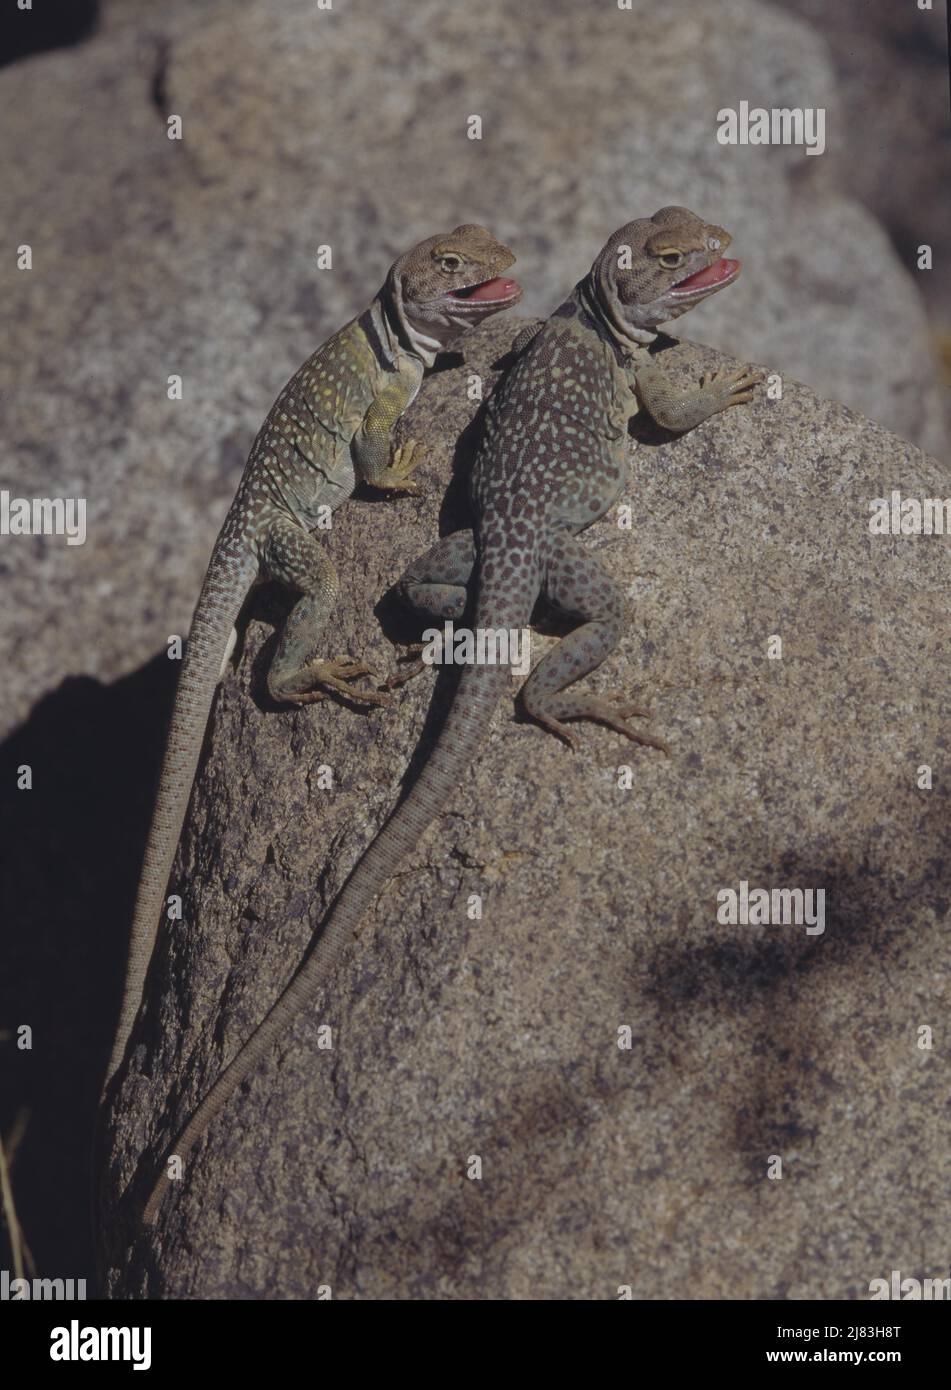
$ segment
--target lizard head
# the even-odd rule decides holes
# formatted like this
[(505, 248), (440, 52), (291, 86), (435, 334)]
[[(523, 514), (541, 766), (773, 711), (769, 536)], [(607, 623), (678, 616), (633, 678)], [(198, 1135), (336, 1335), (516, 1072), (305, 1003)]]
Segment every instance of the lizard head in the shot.
[(660, 209), (653, 217), (628, 222), (611, 236), (592, 266), (589, 279), (597, 300), (617, 327), (648, 330), (675, 318), (733, 282), (740, 274), (740, 262), (723, 256), (732, 236), (716, 224), (708, 224), (686, 208), (671, 206)]
[(387, 290), (398, 315), (412, 327), (444, 347), (484, 319), (516, 304), (522, 295), (522, 289), (516, 281), (501, 274), (515, 262), (514, 254), (484, 228), (475, 224), (464, 224), (449, 232), (428, 238), (400, 257), (391, 268), (387, 281)]

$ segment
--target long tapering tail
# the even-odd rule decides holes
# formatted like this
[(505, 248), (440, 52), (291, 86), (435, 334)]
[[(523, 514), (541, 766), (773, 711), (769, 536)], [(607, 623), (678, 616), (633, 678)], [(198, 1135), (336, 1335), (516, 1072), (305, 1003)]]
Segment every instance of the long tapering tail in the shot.
[[(277, 1039), (326, 984), (370, 904), (437, 815), (473, 759), (486, 734), (494, 712), (507, 687), (511, 667), (504, 665), (472, 665), (465, 668), (444, 726), (417, 781), (391, 815), (354, 869), (325, 925), (291, 982), (203, 1099), (170, 1151), (182, 1161), (246, 1076), (256, 1068)], [(143, 1224), (153, 1223), (168, 1185), (164, 1172), (154, 1184), (142, 1215)]]
[(177, 689), (138, 890), (126, 968), (121, 1010), (104, 1087), (104, 1091), (121, 1064), (142, 1001), (145, 981), (158, 931), (162, 899), (167, 886), (198, 763), (211, 705), (234, 625), (256, 575), (256, 563), (250, 553), (236, 553), (218, 545), (213, 553), (196, 607)]

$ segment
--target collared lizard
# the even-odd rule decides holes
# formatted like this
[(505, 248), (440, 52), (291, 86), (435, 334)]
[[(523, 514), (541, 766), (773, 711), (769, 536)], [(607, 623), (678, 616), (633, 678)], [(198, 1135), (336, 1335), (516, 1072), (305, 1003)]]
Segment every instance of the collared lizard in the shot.
[[(628, 471), (628, 421), (640, 407), (670, 431), (687, 431), (721, 410), (750, 400), (761, 374), (749, 368), (716, 371), (688, 390), (677, 386), (649, 356), (657, 325), (676, 318), (738, 278), (740, 264), (723, 256), (731, 237), (684, 208), (667, 207), (650, 218), (631, 221), (614, 233), (568, 298), (534, 335), (519, 335), (518, 356), (486, 405), (485, 426), (471, 476), (476, 530), (453, 533), (408, 569), (400, 585), (403, 594), (423, 615), (456, 621), (462, 617), (475, 582), (474, 630), (526, 628), (540, 596), (578, 625), (535, 667), (521, 691), (522, 708), (545, 728), (575, 744), (566, 720), (598, 720), (640, 744), (665, 746), (628, 722), (644, 712), (625, 699), (564, 692), (605, 660), (620, 639), (624, 601), (606, 572), (576, 537), (616, 503)], [(251, 1037), (227, 1066), (172, 1147), (179, 1159), (185, 1156), (244, 1078), (259, 1064), (298, 1012), (323, 990), (377, 893), (430, 825), (474, 758), (511, 677), (505, 665), (466, 665), (445, 722), (422, 772), (357, 864), (302, 966)], [(163, 1175), (152, 1189), (142, 1219), (153, 1221), (167, 1186)]]
[(351, 496), (358, 478), (378, 489), (413, 493), (419, 490), (409, 477), (420, 461), (420, 450), (412, 440), (394, 450), (390, 432), (419, 389), (424, 372), (440, 351), (487, 317), (515, 304), (522, 294), (516, 281), (501, 276), (516, 257), (484, 228), (470, 223), (423, 241), (393, 262), (384, 284), (367, 309), (337, 332), (301, 366), (282, 390), (255, 439), (239, 488), (217, 539), (196, 608), (180, 676), (136, 902), (120, 1016), (105, 1086), (121, 1065), (141, 1001), (158, 928), (160, 912), (186, 810), (217, 682), (223, 674), (234, 643), (233, 625), (252, 586), (262, 578), (273, 578), (301, 594), (288, 617), (268, 673), (268, 689), (275, 700), (300, 704), (323, 699), (330, 690), (373, 706), (387, 703), (388, 695), (350, 684), (370, 671), (365, 664), (344, 658), (327, 659), (318, 655), (319, 641), (338, 594), (339, 582), (331, 561), (311, 532)]

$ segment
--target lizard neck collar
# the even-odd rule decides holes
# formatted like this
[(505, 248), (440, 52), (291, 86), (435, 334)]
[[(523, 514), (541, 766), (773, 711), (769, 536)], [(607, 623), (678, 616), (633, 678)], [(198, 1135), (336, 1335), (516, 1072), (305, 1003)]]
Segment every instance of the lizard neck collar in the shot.
[(629, 356), (654, 342), (658, 336), (657, 332), (633, 324), (623, 317), (621, 306), (613, 286), (602, 282), (595, 285), (591, 273), (578, 284), (579, 301), (585, 309), (602, 324), (624, 355)]
[(431, 368), (437, 355), (445, 349), (445, 344), (430, 331), (424, 331), (419, 323), (411, 319), (406, 311), (398, 274), (391, 273), (381, 293), (374, 302), (374, 312), (380, 317), (377, 326), (395, 366), (399, 354), (408, 352), (420, 359), (426, 369)]

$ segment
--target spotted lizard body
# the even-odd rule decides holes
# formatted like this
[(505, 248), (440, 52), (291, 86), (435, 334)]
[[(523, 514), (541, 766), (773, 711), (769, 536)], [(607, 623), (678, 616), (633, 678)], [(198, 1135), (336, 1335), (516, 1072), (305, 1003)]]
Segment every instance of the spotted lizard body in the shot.
[(239, 488), (217, 539), (195, 611), (178, 686), (138, 890), (120, 1014), (105, 1085), (121, 1066), (139, 1008), (157, 933), (162, 904), (196, 770), (215, 689), (234, 644), (233, 625), (252, 586), (261, 579), (273, 578), (301, 594), (286, 620), (267, 678), (274, 699), (298, 704), (323, 699), (331, 691), (373, 705), (386, 704), (388, 695), (351, 684), (370, 669), (359, 661), (319, 656), (320, 639), (338, 594), (339, 581), (331, 561), (312, 532), (352, 495), (358, 477), (375, 488), (401, 492), (419, 491), (409, 477), (420, 461), (419, 447), (411, 441), (394, 450), (390, 431), (415, 396), (437, 353), (487, 317), (513, 305), (522, 295), (516, 281), (500, 277), (516, 258), (480, 225), (468, 224), (423, 241), (396, 260), (370, 306), (320, 347), (297, 371), (278, 396), (254, 442)]

